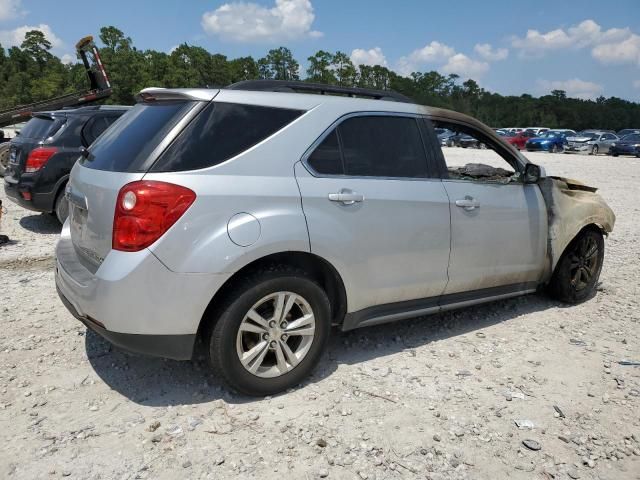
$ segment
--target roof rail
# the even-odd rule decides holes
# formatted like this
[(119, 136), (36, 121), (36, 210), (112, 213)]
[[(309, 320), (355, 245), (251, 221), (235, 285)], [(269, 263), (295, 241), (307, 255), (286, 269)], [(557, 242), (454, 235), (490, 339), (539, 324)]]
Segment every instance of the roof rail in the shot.
[(380, 90), (352, 87), (347, 87), (299, 81), (267, 80), (245, 80), (227, 86), (226, 89), (235, 90), (264, 91), (280, 92), (309, 93), (341, 95), (352, 97), (361, 97), (379, 100), (392, 101), (406, 103), (415, 103), (411, 98), (396, 92), (388, 90)]

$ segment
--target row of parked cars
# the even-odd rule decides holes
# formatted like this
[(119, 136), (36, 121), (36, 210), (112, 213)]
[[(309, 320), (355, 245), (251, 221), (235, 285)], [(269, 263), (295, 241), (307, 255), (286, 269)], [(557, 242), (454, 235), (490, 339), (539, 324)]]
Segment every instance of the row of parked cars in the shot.
[[(520, 150), (573, 153), (583, 153), (591, 155), (608, 154), (613, 156), (624, 155), (634, 155), (640, 157), (640, 129), (625, 129), (618, 131), (589, 129), (578, 132), (568, 129), (552, 129), (536, 127), (529, 128), (504, 128), (495, 130), (505, 141)], [(464, 148), (486, 148), (485, 144), (466, 134), (445, 129), (437, 132), (442, 146), (458, 146)]]

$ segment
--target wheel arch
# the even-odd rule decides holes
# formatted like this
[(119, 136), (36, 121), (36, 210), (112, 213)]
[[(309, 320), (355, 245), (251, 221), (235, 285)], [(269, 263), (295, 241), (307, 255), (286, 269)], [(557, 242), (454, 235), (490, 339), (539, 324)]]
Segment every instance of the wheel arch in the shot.
[(295, 267), (303, 270), (311, 276), (326, 292), (331, 305), (332, 325), (341, 323), (347, 311), (347, 295), (343, 280), (335, 267), (325, 259), (312, 253), (301, 251), (284, 251), (282, 252), (274, 253), (261, 257), (250, 262), (231, 275), (212, 297), (200, 321), (198, 332), (198, 337), (205, 335), (215, 323), (220, 312), (234, 287), (244, 278), (254, 272), (266, 269), (276, 265), (285, 265)]
[(560, 261), (565, 255), (567, 251), (576, 239), (584, 232), (588, 230), (592, 230), (597, 232), (601, 234), (606, 237), (608, 234), (607, 230), (601, 225), (595, 222), (586, 223), (581, 227), (578, 230), (563, 247), (562, 252), (555, 261), (552, 274), (555, 273), (556, 270)]

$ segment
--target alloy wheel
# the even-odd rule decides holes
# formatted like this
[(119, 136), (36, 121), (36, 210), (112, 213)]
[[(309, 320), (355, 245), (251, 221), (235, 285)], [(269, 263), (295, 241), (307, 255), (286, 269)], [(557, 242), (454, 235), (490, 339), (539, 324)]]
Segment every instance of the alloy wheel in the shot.
[(311, 348), (316, 332), (315, 316), (309, 302), (300, 295), (292, 292), (282, 291), (267, 295), (254, 304), (244, 317), (239, 327), (236, 340), (236, 351), (242, 365), (250, 373), (262, 378), (272, 378), (281, 376), (293, 370), (305, 357)]
[(569, 266), (571, 286), (577, 291), (582, 290), (588, 286), (591, 280), (598, 270), (598, 245), (595, 239), (591, 236), (584, 236), (575, 246), (569, 256), (570, 264)]

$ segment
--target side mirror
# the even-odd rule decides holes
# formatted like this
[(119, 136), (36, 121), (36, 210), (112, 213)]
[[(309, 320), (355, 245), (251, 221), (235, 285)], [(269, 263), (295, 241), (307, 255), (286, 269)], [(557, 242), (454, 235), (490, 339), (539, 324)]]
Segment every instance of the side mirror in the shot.
[(523, 178), (524, 183), (533, 184), (531, 183), (536, 183), (540, 180), (541, 176), (541, 167), (535, 164), (531, 163), (527, 163), (525, 167)]

